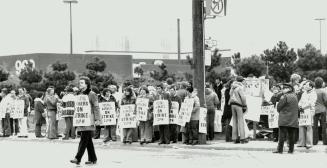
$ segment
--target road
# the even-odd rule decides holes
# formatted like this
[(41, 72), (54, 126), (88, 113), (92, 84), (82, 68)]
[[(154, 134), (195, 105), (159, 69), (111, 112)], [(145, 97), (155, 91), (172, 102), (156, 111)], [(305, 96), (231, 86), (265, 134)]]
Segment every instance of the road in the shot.
[[(192, 149), (157, 148), (151, 148), (136, 146), (109, 146), (96, 145), (96, 151), (98, 158), (98, 164), (91, 167), (101, 168), (129, 168), (133, 167), (152, 168), (166, 168), (181, 167), (194, 168), (243, 167), (251, 167), (255, 168), (264, 167), (275, 167), (273, 168), (284, 167), (287, 165), (298, 168), (301, 167), (323, 167), (327, 165), (327, 154), (323, 152), (317, 153), (307, 153), (297, 152), (293, 154), (289, 154), (285, 153), (282, 155), (269, 152), (252, 151), (214, 150)], [(66, 143), (55, 141), (37, 142), (39, 141), (22, 141), (0, 140), (0, 149), (1, 167), (20, 168), (24, 168), (28, 167), (39, 168), (49, 167), (57, 168), (76, 167), (68, 161), (74, 157), (77, 150), (77, 143)], [(87, 151), (83, 157), (81, 167), (90, 167), (83, 165), (87, 158)]]

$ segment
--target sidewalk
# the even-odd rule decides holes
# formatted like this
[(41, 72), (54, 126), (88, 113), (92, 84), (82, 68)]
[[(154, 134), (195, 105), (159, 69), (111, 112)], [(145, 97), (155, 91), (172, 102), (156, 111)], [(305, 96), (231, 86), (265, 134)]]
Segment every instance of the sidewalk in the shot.
[[(124, 144), (121, 142), (109, 142), (105, 144), (103, 143), (103, 139), (96, 139), (92, 141), (97, 147), (104, 148), (133, 149), (156, 148), (179, 149), (189, 149), (212, 150), (230, 150), (253, 151), (272, 151), (276, 150), (277, 144), (276, 142), (268, 141), (250, 141), (246, 144), (236, 144), (222, 140), (207, 141), (207, 144), (201, 145), (185, 145), (180, 142), (176, 144), (163, 145), (159, 145), (156, 143), (145, 144), (141, 146), (138, 142), (134, 142), (131, 144)], [(0, 137), (0, 141), (8, 141), (27, 142), (31, 141), (35, 142), (52, 143), (73, 143), (77, 145), (79, 143), (79, 139), (61, 140), (62, 139), (50, 140), (46, 138), (36, 138), (31, 132), (28, 138), (19, 138), (15, 136), (9, 137)], [(295, 143), (295, 152), (308, 153), (322, 153), (327, 152), (326, 148), (327, 146), (322, 145), (322, 142), (318, 142), (320, 143), (310, 149), (302, 148), (298, 148)], [(285, 143), (284, 151), (287, 151), (287, 144)]]

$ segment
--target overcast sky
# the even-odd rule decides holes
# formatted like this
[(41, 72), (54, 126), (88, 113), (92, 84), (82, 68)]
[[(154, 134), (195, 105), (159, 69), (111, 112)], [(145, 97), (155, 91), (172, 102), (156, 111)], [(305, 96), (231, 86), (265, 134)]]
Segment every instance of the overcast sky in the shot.
[[(166, 51), (176, 51), (177, 46), (176, 19), (181, 18), (181, 25), (182, 51), (192, 51), (192, 0), (80, 0), (78, 4), (73, 6), (74, 53), (86, 53), (83, 51), (96, 49), (107, 50), (124, 50), (129, 40), (129, 50)], [(301, 48), (307, 43), (312, 43), (319, 49), (319, 23), (314, 18), (327, 17), (327, 0), (227, 0), (227, 16), (214, 19), (206, 20), (206, 37), (210, 36), (218, 41), (218, 47), (222, 49), (230, 49), (233, 51), (224, 53), (226, 57), (238, 51), (243, 57), (255, 54), (261, 54), (264, 49), (271, 48), (280, 40), (286, 41), (289, 46), (295, 48)], [(69, 52), (69, 7), (60, 0), (0, 0), (0, 55), (20, 54), (40, 52), (65, 53)], [(322, 50), (326, 54), (327, 45), (326, 41), (327, 31), (326, 23), (322, 23)]]

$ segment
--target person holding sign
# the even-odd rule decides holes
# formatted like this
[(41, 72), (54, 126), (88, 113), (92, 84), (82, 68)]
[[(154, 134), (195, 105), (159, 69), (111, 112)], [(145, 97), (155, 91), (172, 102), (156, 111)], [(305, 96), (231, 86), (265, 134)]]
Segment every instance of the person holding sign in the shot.
[(47, 138), (50, 139), (58, 139), (57, 132), (58, 132), (56, 124), (57, 120), (56, 119), (57, 108), (58, 98), (55, 96), (54, 89), (53, 87), (49, 87), (46, 92), (45, 100), (44, 101), (46, 106), (48, 119), (48, 126), (47, 131), (48, 129)]
[(75, 139), (76, 136), (75, 131), (75, 127), (73, 127), (73, 117), (75, 109), (75, 99), (73, 87), (74, 86), (70, 85), (65, 88), (65, 92), (66, 92), (62, 99), (62, 118), (64, 118), (66, 127), (65, 130), (65, 134), (64, 132), (65, 137), (61, 139), (66, 140), (67, 140), (70, 138)]
[[(139, 115), (139, 119), (140, 139), (140, 143), (141, 145), (145, 143), (147, 144), (152, 142), (153, 126), (153, 100), (152, 96), (149, 95), (149, 91), (147, 87), (146, 86), (142, 86), (139, 91), (139, 95), (137, 98), (136, 103), (137, 115)], [(141, 120), (141, 118), (144, 118), (144, 120)]]
[[(133, 91), (131, 87), (126, 87), (124, 91), (125, 91), (124, 96), (121, 101), (121, 102), (122, 107), (123, 105), (127, 105), (134, 104), (134, 106), (136, 102), (136, 98), (132, 95), (134, 95)], [(134, 128), (123, 128), (123, 142), (124, 144), (128, 143), (131, 144), (133, 140), (133, 138)], [(135, 114), (135, 110), (134, 108), (134, 112)]]
[(24, 102), (24, 114), (23, 118), (20, 118), (18, 119), (19, 123), (20, 132), (18, 136), (19, 137), (27, 138), (28, 137), (27, 132), (28, 134), (27, 125), (27, 120), (29, 104), (30, 104), (29, 99), (25, 94), (24, 90), (23, 88), (19, 88), (18, 91), (19, 93), (18, 98), (19, 100), (23, 100)]
[(297, 131), (298, 127), (298, 100), (293, 88), (294, 87), (290, 84), (283, 84), (283, 95), (277, 105), (277, 110), (279, 114), (278, 122), (279, 130), (279, 138), (277, 150), (272, 153), (278, 153), (282, 154), (283, 153), (284, 141), (286, 140), (286, 136), (288, 136), (289, 149), (288, 153), (292, 153), (294, 152), (294, 148), (295, 132)]
[(97, 159), (92, 139), (92, 135), (95, 130), (95, 126), (93, 125), (99, 125), (100, 123), (100, 118), (99, 109), (98, 98), (96, 94), (92, 91), (91, 90), (91, 82), (89, 78), (87, 77), (82, 76), (79, 80), (79, 85), (80, 91), (79, 96), (87, 96), (88, 98), (88, 103), (90, 103), (86, 105), (90, 106), (91, 114), (90, 118), (92, 123), (88, 126), (78, 126), (77, 129), (81, 134), (80, 143), (79, 141), (78, 151), (74, 159), (69, 162), (79, 165), (86, 149), (87, 149), (88, 153), (88, 161), (84, 163), (87, 165), (93, 165), (97, 163)]
[(205, 96), (207, 111), (207, 136), (209, 140), (213, 140), (214, 138), (214, 126), (215, 112), (220, 102), (217, 95), (211, 88), (210, 83), (206, 83)]
[(35, 135), (37, 138), (41, 138), (45, 137), (41, 134), (41, 129), (43, 121), (45, 121), (44, 116), (44, 110), (45, 108), (44, 103), (42, 99), (43, 97), (43, 93), (38, 91), (37, 96), (34, 101), (34, 108), (35, 114), (34, 119), (35, 117)]
[[(180, 127), (181, 126), (177, 125), (178, 118), (178, 114), (180, 109), (181, 99), (177, 94), (176, 87), (175, 85), (172, 85), (168, 87), (169, 91), (169, 99), (170, 105), (169, 103), (170, 108), (169, 113), (170, 113), (169, 117), (170, 117), (169, 129), (170, 133), (170, 141), (172, 141), (172, 143), (177, 143), (178, 139), (179, 129), (180, 131)], [(173, 104), (175, 103), (177, 105), (177, 109), (176, 109), (175, 110)], [(174, 109), (175, 111), (176, 110), (177, 113), (174, 113)]]
[[(111, 90), (107, 88), (105, 88), (102, 92), (102, 94), (100, 98), (99, 97), (99, 101), (100, 103), (109, 102), (113, 102), (115, 106), (115, 111), (116, 111), (118, 107), (118, 103), (115, 98), (112, 94)], [(116, 133), (116, 131), (117, 125), (108, 125), (106, 126), (105, 127), (105, 131), (107, 132), (107, 136), (104, 138), (103, 142), (105, 143), (110, 141), (110, 140), (115, 141), (117, 140)], [(97, 126), (96, 130), (99, 131), (99, 135), (101, 129), (100, 126)], [(99, 128), (100, 128), (100, 130), (98, 130)], [(116, 122), (117, 124), (117, 121)]]
[[(157, 126), (159, 127), (159, 134), (160, 138), (158, 144), (170, 144), (170, 136), (169, 127), (169, 123), (166, 124)], [(155, 98), (155, 100), (167, 100), (169, 99), (169, 95), (168, 93), (164, 91), (164, 85), (162, 84), (158, 84), (157, 87), (157, 94)], [(168, 115), (167, 117), (169, 117)], [(169, 105), (169, 102), (168, 103)]]
[(298, 147), (305, 147), (308, 149), (312, 147), (313, 143), (313, 133), (312, 129), (313, 117), (315, 110), (315, 106), (317, 98), (317, 96), (313, 87), (314, 87), (314, 83), (311, 81), (306, 81), (304, 84), (303, 89), (304, 91), (299, 102), (299, 108), (303, 110), (300, 110), (299, 129), (299, 142)]
[(200, 109), (200, 101), (197, 95), (197, 92), (198, 91), (194, 90), (192, 86), (190, 86), (187, 89), (186, 88), (188, 96), (185, 98), (184, 102), (190, 100), (194, 101), (193, 105), (193, 109), (191, 113), (191, 117), (189, 122), (185, 124), (185, 144), (194, 145), (198, 144), (199, 127)]

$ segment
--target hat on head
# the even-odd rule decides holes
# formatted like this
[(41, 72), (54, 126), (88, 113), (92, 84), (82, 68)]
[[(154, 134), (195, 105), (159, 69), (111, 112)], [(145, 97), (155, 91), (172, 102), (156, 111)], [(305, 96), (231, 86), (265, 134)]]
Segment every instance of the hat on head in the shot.
[(289, 83), (283, 83), (283, 88), (290, 88), (293, 92), (294, 90), (293, 86)]
[(244, 80), (245, 79), (241, 76), (237, 76), (236, 79), (237, 82), (243, 82)]

